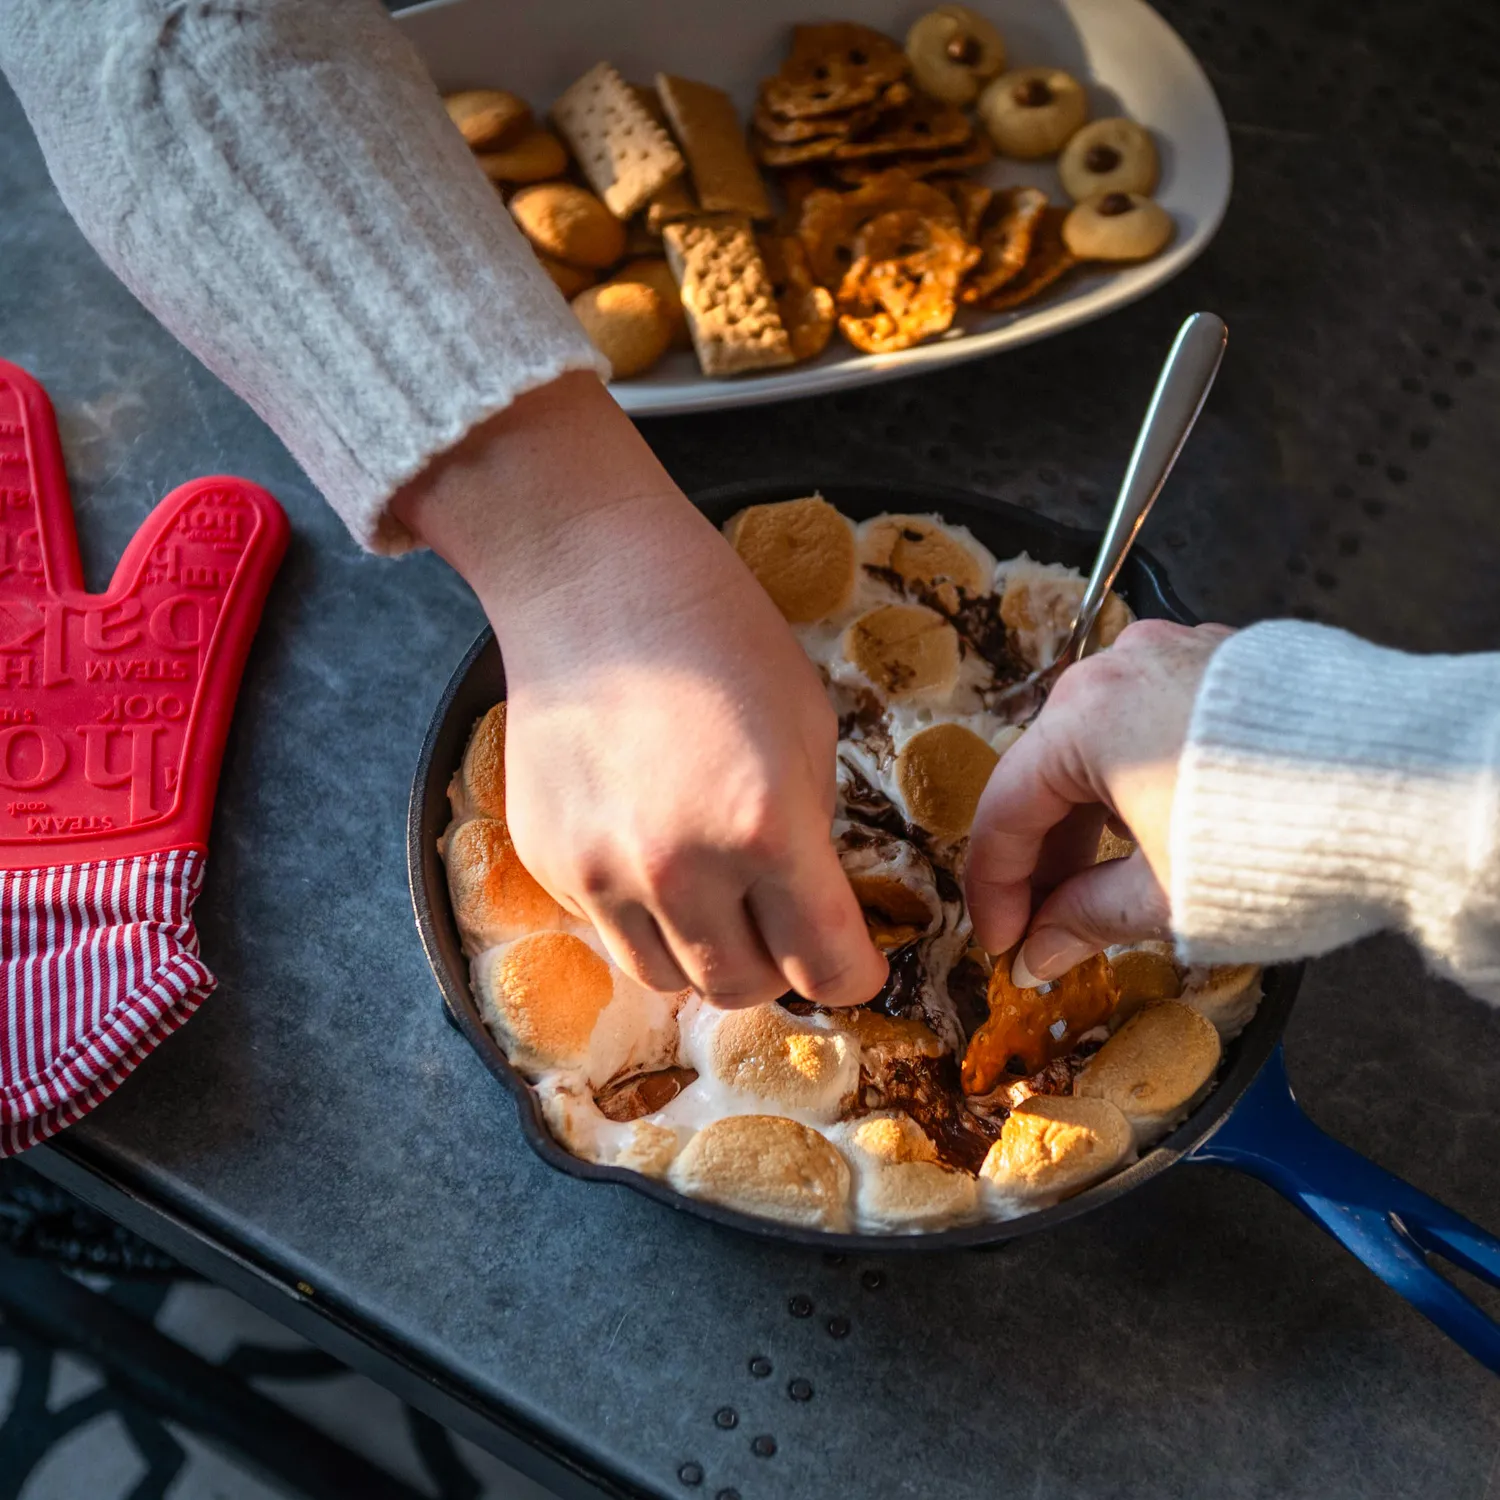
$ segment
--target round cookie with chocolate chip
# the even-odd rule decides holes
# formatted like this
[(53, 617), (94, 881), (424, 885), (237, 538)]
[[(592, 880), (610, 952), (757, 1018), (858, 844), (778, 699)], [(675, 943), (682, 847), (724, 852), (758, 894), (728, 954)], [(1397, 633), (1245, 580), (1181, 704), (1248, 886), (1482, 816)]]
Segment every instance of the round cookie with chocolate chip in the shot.
[(1085, 92), (1077, 79), (1059, 68), (1033, 67), (1004, 73), (988, 84), (979, 98), (978, 111), (997, 149), (1004, 155), (1019, 159), (1035, 159), (1055, 155), (1084, 124), (1089, 112)]
[(1057, 165), (1063, 187), (1075, 201), (1082, 201), (1099, 194), (1115, 192), (1151, 195), (1158, 183), (1159, 167), (1157, 152), (1149, 132), (1137, 123), (1121, 116), (1091, 121), (1076, 132), (1063, 149)]
[(996, 27), (965, 5), (943, 5), (919, 18), (908, 32), (905, 49), (917, 87), (929, 96), (947, 104), (963, 106), (973, 102), (984, 83), (1004, 70), (1007, 49)]
[(1069, 250), (1081, 260), (1122, 262), (1144, 260), (1158, 253), (1171, 239), (1174, 229), (1172, 217), (1153, 200), (1139, 193), (1112, 192), (1097, 195), (1078, 204), (1069, 212), (1062, 226), (1062, 237)]

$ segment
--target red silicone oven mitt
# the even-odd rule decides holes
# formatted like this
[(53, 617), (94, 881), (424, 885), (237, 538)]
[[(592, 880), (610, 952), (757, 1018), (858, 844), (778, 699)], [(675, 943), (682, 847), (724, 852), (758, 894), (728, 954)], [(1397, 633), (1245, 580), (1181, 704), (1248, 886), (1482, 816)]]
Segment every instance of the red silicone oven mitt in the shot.
[(286, 517), (269, 493), (240, 479), (213, 476), (183, 485), (161, 501), (131, 540), (105, 593), (85, 592), (55, 418), (43, 388), (20, 368), (0, 360), (0, 973), (0, 1157), (22, 1150), (76, 1120), (111, 1092), (162, 1039), (185, 1021), (215, 985), (200, 957), (190, 913), (203, 879), (206, 840), (222, 753), (240, 676), (269, 585), (289, 538)]

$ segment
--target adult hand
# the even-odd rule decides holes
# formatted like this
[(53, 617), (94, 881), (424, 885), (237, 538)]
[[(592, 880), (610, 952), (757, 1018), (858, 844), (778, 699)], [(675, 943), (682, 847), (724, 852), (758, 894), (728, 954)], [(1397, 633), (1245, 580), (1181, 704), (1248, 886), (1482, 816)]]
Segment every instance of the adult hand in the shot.
[[(1062, 675), (1037, 719), (1002, 758), (986, 788), (976, 813), (965, 882), (977, 937), (991, 952), (1003, 952), (1027, 936), (1011, 972), (1022, 986), (1054, 979), (1111, 943), (1170, 936), (1169, 824), (1178, 771), (1196, 693), (1213, 652), (1231, 632), (1216, 624), (1191, 628), (1151, 619), (1130, 625), (1109, 649), (1074, 665)], [(1053, 886), (1033, 913), (1034, 881), (1054, 831), (1086, 819), (1090, 807), (1102, 809), (1139, 847), (1130, 857), (1076, 870)]]
[(718, 532), (691, 506), (593, 375), (570, 375), (526, 396), (480, 428), (393, 501), (393, 512), (468, 578), (496, 629), (507, 675), (506, 804), (512, 837), (522, 861), (554, 898), (594, 924), (617, 964), (662, 991), (691, 986), (721, 1005), (750, 1005), (792, 990), (819, 1003), (842, 1006), (872, 999), (887, 975), (829, 839), (834, 800), (836, 722), (820, 679), (773, 605)]

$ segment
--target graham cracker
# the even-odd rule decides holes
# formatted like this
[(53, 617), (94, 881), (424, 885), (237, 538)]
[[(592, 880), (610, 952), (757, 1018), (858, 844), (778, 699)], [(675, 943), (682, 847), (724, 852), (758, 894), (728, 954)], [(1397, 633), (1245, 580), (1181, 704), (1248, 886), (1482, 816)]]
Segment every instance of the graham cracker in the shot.
[(790, 338), (778, 312), (772, 284), (757, 246), (749, 217), (725, 215), (666, 225), (662, 237), (671, 269), (678, 282), (695, 350), (704, 374), (717, 377), (794, 363)]
[(740, 214), (762, 221), (772, 217), (772, 210), (763, 180), (749, 152), (738, 112), (728, 93), (710, 85), (659, 73), (656, 77), (656, 90), (687, 161), (699, 204), (704, 212)]
[[(687, 173), (673, 179), (651, 196), (645, 210), (645, 229), (658, 239), (665, 224), (696, 216), (702, 212)], [(668, 129), (667, 115), (655, 87), (630, 84), (630, 90), (655, 123), (664, 130)], [(658, 246), (648, 253), (660, 253)]]
[(655, 193), (686, 170), (686, 163), (664, 128), (657, 124), (632, 88), (608, 62), (600, 62), (569, 87), (552, 106), (552, 118), (594, 190), (616, 216), (625, 219), (646, 205)]

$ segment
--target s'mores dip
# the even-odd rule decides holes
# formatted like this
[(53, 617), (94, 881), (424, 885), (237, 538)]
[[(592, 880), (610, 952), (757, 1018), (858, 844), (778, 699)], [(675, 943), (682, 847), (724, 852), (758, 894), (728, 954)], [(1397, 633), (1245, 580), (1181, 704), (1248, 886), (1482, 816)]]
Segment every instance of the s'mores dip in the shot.
[[(1225, 1047), (1251, 1019), (1262, 991), (1256, 967), (1188, 967), (1161, 941), (1113, 948), (1038, 989), (1013, 984), (1009, 954), (989, 954), (976, 943), (962, 891), (970, 828), (987, 777), (1022, 734), (1026, 710), (1002, 690), (1052, 659), (1066, 637), (1085, 585), (1078, 571), (1023, 556), (997, 559), (967, 530), (931, 515), (885, 514), (857, 524), (815, 496), (746, 508), (725, 523), (726, 538), (780, 610), (821, 675), (838, 718), (837, 802), (830, 834), (875, 943), (889, 958), (889, 981), (869, 1005), (824, 1009), (793, 994), (750, 1009), (721, 1010), (690, 991), (667, 995), (646, 989), (614, 966), (594, 931), (559, 905), (520, 864), (505, 823), (503, 702), (478, 721), (448, 792), (454, 816), (441, 841), (454, 913), (484, 1024), (537, 1094), (552, 1135), (575, 1156), (652, 1176), (682, 1193), (780, 1223), (831, 1232), (914, 1234), (1037, 1212), (1127, 1167), (1171, 1130), (1213, 1089)], [(1132, 618), (1122, 599), (1108, 598), (1096, 640), (1105, 649)], [(1130, 851), (1109, 835), (1101, 859)]]

